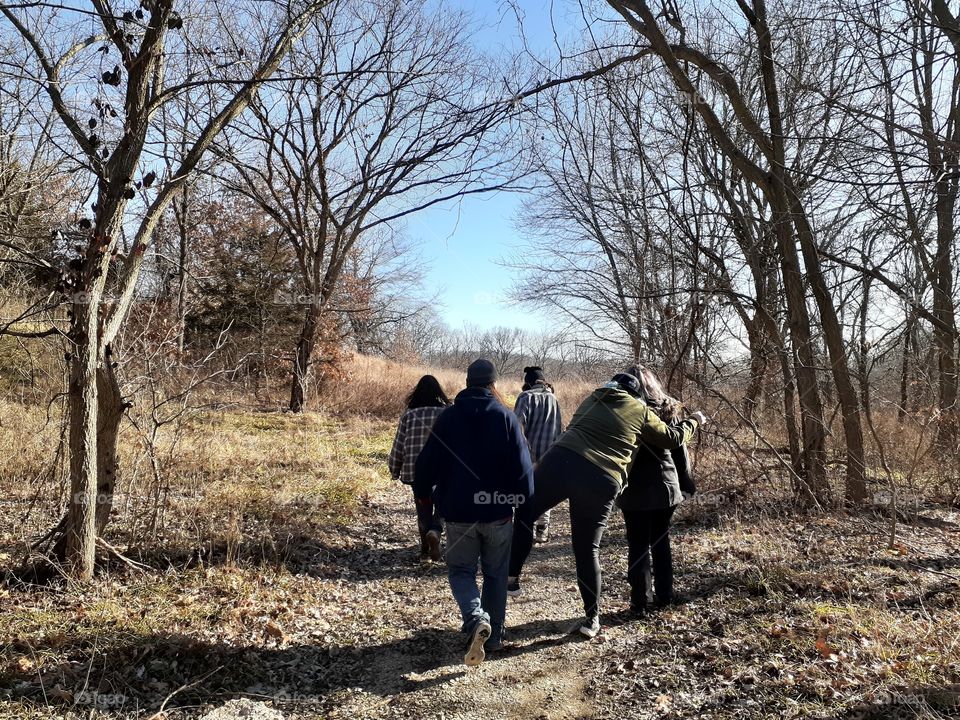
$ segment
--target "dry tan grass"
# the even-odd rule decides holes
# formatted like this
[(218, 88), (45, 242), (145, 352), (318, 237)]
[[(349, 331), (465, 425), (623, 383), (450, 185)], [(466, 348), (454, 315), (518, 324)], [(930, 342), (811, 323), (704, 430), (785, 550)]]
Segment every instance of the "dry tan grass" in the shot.
[[(466, 368), (458, 370), (417, 365), (408, 365), (370, 356), (353, 355), (346, 364), (347, 382), (330, 389), (322, 400), (324, 409), (339, 414), (368, 414), (386, 418), (398, 417), (403, 411), (405, 398), (423, 375), (432, 374), (438, 379), (451, 400), (465, 385)], [(577, 380), (562, 380), (553, 383), (565, 418), (570, 418), (578, 405), (600, 382), (593, 383)], [(511, 404), (522, 389), (522, 378), (513, 376), (500, 378), (497, 386)]]

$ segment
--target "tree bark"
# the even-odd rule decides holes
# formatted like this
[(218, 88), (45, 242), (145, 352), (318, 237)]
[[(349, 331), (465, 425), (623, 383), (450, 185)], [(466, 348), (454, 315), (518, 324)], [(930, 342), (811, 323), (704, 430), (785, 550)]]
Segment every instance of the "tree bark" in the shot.
[(932, 284), (933, 294), (933, 312), (941, 323), (933, 326), (933, 341), (936, 349), (939, 374), (939, 407), (942, 419), (938, 427), (937, 444), (952, 453), (956, 452), (958, 381), (955, 348), (957, 333), (955, 311), (953, 303), (954, 277), (952, 257), (955, 234), (954, 221), (956, 198), (955, 180), (940, 179), (937, 184), (937, 251), (933, 266), (934, 280)]
[[(684, 44), (671, 45), (661, 31), (658, 19), (644, 0), (608, 0), (630, 25), (649, 40), (653, 51), (662, 59), (678, 90), (693, 98), (700, 95), (683, 62), (690, 61), (721, 85), (741, 125), (766, 158), (768, 169), (764, 170), (744, 153), (709, 103), (696, 103), (695, 108), (719, 149), (743, 175), (746, 180), (760, 189), (770, 206), (785, 292), (791, 343), (794, 351), (795, 374), (802, 420), (804, 470), (806, 474), (805, 500), (811, 503), (829, 501), (830, 492), (826, 469), (826, 430), (821, 393), (817, 382), (809, 316), (791, 215), (793, 210), (786, 193), (784, 136), (769, 32), (765, 20), (765, 6), (762, 0), (755, 0), (753, 13), (740, 4), (757, 35), (769, 131), (765, 131), (746, 102), (735, 80), (723, 66)], [(635, 12), (636, 16), (627, 11), (627, 5)]]
[(306, 308), (303, 324), (299, 335), (294, 354), (290, 402), (289, 408), (291, 412), (299, 413), (304, 410), (307, 397), (307, 386), (309, 378), (312, 357), (316, 342), (317, 331), (322, 312), (322, 308), (317, 303), (312, 303)]
[(178, 353), (182, 356), (185, 345), (186, 322), (188, 291), (188, 272), (187, 268), (189, 259), (189, 184), (184, 184), (181, 197), (179, 210), (175, 201), (174, 207), (178, 228), (179, 251), (178, 256), (179, 271), (178, 276), (177, 299), (177, 333)]
[(83, 581), (92, 579), (95, 565), (97, 478), (97, 427), (98, 405), (97, 370), (98, 352), (97, 319), (99, 300), (87, 294), (81, 294), (72, 305), (73, 318), (70, 334), (72, 347), (68, 393), (69, 413), (69, 436), (71, 492), (68, 504), (64, 541), (64, 561), (69, 575), (74, 579)]
[(108, 345), (103, 362), (97, 371), (98, 403), (97, 432), (97, 468), (98, 472), (96, 516), (96, 531), (98, 536), (102, 534), (108, 523), (119, 472), (119, 462), (117, 452), (119, 429), (126, 408), (111, 357), (111, 350)]
[(826, 467), (826, 425), (821, 394), (816, 375), (816, 359), (813, 347), (809, 314), (807, 309), (805, 290), (801, 275), (797, 250), (791, 230), (788, 212), (772, 199), (771, 204), (774, 211), (774, 224), (779, 246), (791, 344), (793, 351), (794, 376), (801, 413), (801, 429), (803, 441), (802, 456), (806, 486), (802, 488), (801, 500), (809, 504), (831, 502), (831, 496)]
[[(805, 264), (806, 274), (818, 308), (831, 361), (831, 367), (842, 408), (847, 453), (846, 494), (848, 500), (859, 502), (865, 497), (863, 441), (859, 405), (850, 375), (841, 330), (833, 302), (821, 272), (812, 231), (803, 205), (787, 168), (784, 127), (781, 112), (772, 38), (767, 20), (765, 1), (754, 0), (755, 15), (749, 19), (753, 25), (757, 36), (761, 71), (770, 129), (770, 142), (772, 152), (770, 194), (778, 196), (780, 222), (792, 224), (792, 231), (783, 226), (781, 246), (796, 258), (795, 232)], [(808, 336), (804, 343), (796, 348), (805, 354), (799, 357), (801, 366), (805, 366), (803, 383), (798, 369), (798, 384), (802, 399), (808, 379), (816, 386), (812, 351)], [(830, 492), (825, 478), (814, 477), (817, 494)], [(825, 443), (826, 427), (818, 429), (818, 443)], [(793, 301), (801, 300), (794, 292)], [(804, 324), (809, 328), (809, 317)]]
[(867, 496), (865, 477), (866, 470), (860, 405), (849, 367), (842, 331), (834, 303), (821, 270), (816, 246), (808, 219), (794, 188), (788, 182), (787, 190), (789, 194), (793, 216), (809, 282), (818, 308), (833, 379), (841, 409), (846, 450), (845, 496), (847, 501), (856, 504), (862, 502)]
[(902, 423), (909, 410), (910, 399), (909, 391), (911, 363), (914, 359), (918, 345), (914, 338), (917, 320), (915, 311), (912, 307), (907, 309), (904, 333), (904, 345), (900, 378), (900, 401), (897, 414), (898, 423)]
[(743, 401), (743, 414), (752, 423), (762, 394), (768, 371), (771, 346), (765, 326), (759, 318), (755, 318), (746, 325), (750, 355), (750, 372), (748, 384)]

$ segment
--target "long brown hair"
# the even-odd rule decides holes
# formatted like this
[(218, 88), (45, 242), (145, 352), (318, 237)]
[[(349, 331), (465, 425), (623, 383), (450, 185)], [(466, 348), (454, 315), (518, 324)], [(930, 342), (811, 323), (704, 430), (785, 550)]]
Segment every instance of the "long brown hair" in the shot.
[(484, 389), (489, 390), (493, 396), (495, 400), (505, 407), (509, 407), (509, 406), (505, 398), (494, 382), (486, 385), (478, 386)]
[(681, 402), (667, 394), (657, 374), (648, 367), (640, 365), (633, 365), (625, 371), (637, 377), (640, 382), (645, 401), (663, 421), (670, 423), (679, 422), (683, 416), (683, 406)]

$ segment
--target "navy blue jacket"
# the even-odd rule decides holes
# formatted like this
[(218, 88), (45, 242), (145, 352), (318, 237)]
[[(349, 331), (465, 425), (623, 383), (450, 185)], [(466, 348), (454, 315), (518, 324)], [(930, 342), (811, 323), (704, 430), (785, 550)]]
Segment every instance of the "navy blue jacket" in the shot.
[(458, 393), (453, 405), (442, 412), (433, 427), (429, 438), (418, 456), (415, 469), (414, 491), (417, 498), (433, 497), (441, 516), (449, 522), (493, 522), (509, 517), (516, 505), (533, 501), (533, 470), (527, 443), (515, 415), (485, 388), (468, 388)]

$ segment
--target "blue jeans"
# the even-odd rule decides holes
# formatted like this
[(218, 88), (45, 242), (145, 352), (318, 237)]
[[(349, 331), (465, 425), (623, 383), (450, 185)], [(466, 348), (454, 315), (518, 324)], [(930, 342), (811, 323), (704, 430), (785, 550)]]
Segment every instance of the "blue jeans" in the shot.
[[(470, 634), (480, 620), (490, 622), (492, 630), (490, 642), (495, 644), (502, 640), (507, 600), (507, 579), (513, 528), (512, 517), (501, 521), (489, 523), (461, 523), (447, 522), (447, 541), (446, 560), (448, 567), (448, 577), (452, 592), (461, 612), (463, 622), (462, 631)], [(478, 561), (483, 573), (483, 583), (482, 594), (477, 584)]]

